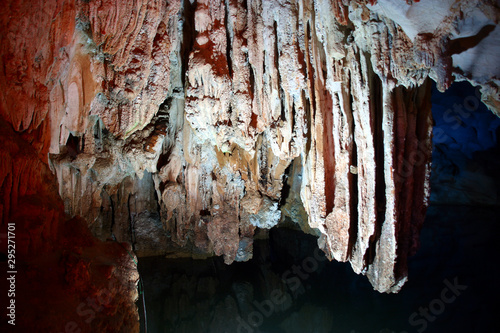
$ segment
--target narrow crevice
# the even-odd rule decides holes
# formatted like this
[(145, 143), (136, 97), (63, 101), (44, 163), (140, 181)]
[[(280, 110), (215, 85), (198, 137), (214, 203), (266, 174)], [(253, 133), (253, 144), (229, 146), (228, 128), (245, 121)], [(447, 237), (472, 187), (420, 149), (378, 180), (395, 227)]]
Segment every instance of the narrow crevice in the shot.
[(99, 119), (98, 118), (95, 122), (93, 129), (93, 134), (94, 148), (96, 153), (101, 153), (104, 149), (104, 142), (103, 132), (101, 129), (101, 123)]
[(266, 73), (266, 50), (263, 51), (263, 56), (262, 69), (263, 77)]
[(365, 263), (368, 265), (372, 263), (375, 257), (376, 251), (376, 244), (381, 234), (382, 226), (385, 220), (386, 206), (386, 188), (384, 167), (385, 163), (384, 154), (383, 112), (382, 82), (377, 75), (371, 73), (370, 88), (370, 107), (374, 120), (374, 134), (375, 164), (376, 171), (375, 180), (375, 203), (376, 213), (375, 230), (369, 241), (369, 247), (365, 255)]
[[(310, 83), (309, 93), (311, 98), (307, 100), (305, 107), (305, 111), (307, 126), (307, 132), (306, 153), (309, 153), (311, 147), (312, 141), (312, 124), (316, 114), (316, 93), (315, 86), (316, 76), (314, 72), (316, 70), (312, 64), (312, 59), (314, 55), (309, 53), (312, 48), (313, 47), (309, 47), (309, 43), (313, 43), (310, 25), (309, 20), (306, 27), (307, 31), (306, 47), (307, 63), (307, 78)], [(303, 97), (303, 102), (305, 99), (303, 95)]]
[(280, 105), (281, 109), (280, 113), (280, 117), (283, 122), (285, 122), (287, 121), (286, 112), (285, 95), (283, 90), (281, 86), (281, 80), (277, 80), (279, 81), (280, 102)]
[(249, 81), (250, 88), (249, 90), (250, 98), (253, 102), (256, 91), (255, 90), (255, 76), (254, 72), (253, 67), (248, 60), (248, 54), (247, 57), (247, 61), (249, 69)]
[[(255, 82), (255, 75), (253, 67), (248, 58), (248, 53), (247, 56), (247, 61), (249, 69), (249, 87), (250, 85), (249, 92), (250, 98), (252, 105), (253, 105), (256, 93)], [(257, 129), (258, 119), (258, 115), (256, 114), (252, 111), (250, 125), (252, 128)]]
[(230, 78), (234, 77), (233, 76), (232, 60), (231, 33), (230, 35), (229, 15), (229, 1), (225, 1), (225, 19), (224, 17), (225, 22), (226, 44), (226, 57), (228, 66), (228, 70)]
[[(310, 25), (310, 21), (307, 21), (306, 29), (306, 33), (307, 41), (310, 42), (312, 38)], [(306, 50), (308, 45), (306, 43)]]
[(189, 60), (189, 55), (193, 49), (194, 43), (196, 37), (195, 22), (195, 12), (197, 5), (197, 1), (195, 0), (191, 3), (191, 0), (183, 0), (183, 10), (182, 41), (180, 53), (182, 63), (181, 64), (181, 75), (182, 85), (186, 88), (186, 73), (188, 68)]
[[(359, 193), (358, 186), (358, 176), (357, 172), (351, 173), (350, 171), (349, 176), (350, 200), (350, 219), (349, 236), (349, 240), (348, 251), (347, 256), (350, 257), (357, 239), (358, 233), (358, 217), (359, 219), (358, 208)], [(355, 127), (354, 115), (352, 115), (351, 133), (353, 133), (352, 147), (352, 151), (350, 161), (350, 166), (358, 167), (358, 151), (356, 140), (354, 139)], [(353, 98), (351, 93), (350, 96), (351, 114), (353, 111)]]
[(280, 208), (286, 204), (287, 199), (290, 194), (291, 184), (290, 186), (289, 182), (293, 181), (290, 176), (292, 171), (292, 168), (294, 163), (293, 160), (285, 170), (283, 176), (283, 184), (281, 192), (281, 197), (279, 203), (279, 208)]
[(278, 71), (278, 75), (279, 73), (279, 51), (278, 38), (277, 27), (277, 23), (275, 20), (273, 24), (274, 42), (274, 63), (275, 67)]
[(335, 149), (333, 135), (333, 99), (328, 89), (325, 89), (324, 103), (322, 107), (323, 121), (324, 126), (323, 131), (323, 144), (324, 166), (325, 192), (326, 213), (325, 217), (329, 215), (333, 211), (335, 199)]
[(287, 121), (286, 112), (285, 95), (283, 90), (282, 85), (281, 77), (279, 67), (279, 47), (278, 42), (277, 23), (278, 22), (274, 21), (273, 28), (275, 41), (274, 46), (274, 64), (277, 71), (278, 87), (280, 102), (281, 109), (280, 112), (280, 116), (281, 120), (285, 122)]
[(98, 119), (95, 123), (93, 131), (94, 139), (97, 142), (102, 140), (102, 132), (100, 126), (100, 122)]
[(311, 49), (310, 44), (312, 43), (310, 27), (310, 23), (308, 20), (306, 24), (305, 38), (304, 45), (305, 45), (304, 58), (304, 67), (305, 77), (307, 81), (311, 82), (311, 89), (313, 85), (314, 76), (311, 70), (311, 56), (310, 51)]
[(251, 169), (248, 161), (247, 164), (247, 176), (249, 181), (253, 180), (252, 179), (252, 174)]
[(232, 106), (230, 104), (228, 110), (228, 111), (227, 115), (228, 113), (228, 118), (226, 122), (224, 123), (228, 126), (231, 127), (232, 125), (231, 117), (233, 112), (232, 110)]
[(305, 97), (305, 92), (306, 91), (302, 90), (302, 100), (304, 107), (304, 121), (306, 125), (306, 131), (305, 136), (306, 142), (305, 153), (309, 153), (311, 145), (311, 139), (312, 141), (311, 134), (311, 103), (309, 99)]
[[(157, 126), (161, 125), (168, 129), (170, 120), (170, 112), (173, 100), (173, 98), (169, 96), (159, 107), (159, 109), (155, 117), (155, 123)], [(164, 140), (162, 152), (158, 158), (157, 167), (156, 165), (157, 170), (161, 170), (161, 168), (168, 164), (172, 149), (172, 147), (165, 147), (165, 142)], [(169, 136), (170, 134), (167, 129), (165, 136)]]
[[(305, 56), (303, 51), (300, 46), (298, 33), (297, 35), (296, 42), (297, 54), (297, 58), (300, 65), (301, 66), (300, 70), (304, 77), (304, 80), (307, 76), (307, 68), (305, 60)], [(299, 31), (298, 29), (297, 27), (297, 31)]]

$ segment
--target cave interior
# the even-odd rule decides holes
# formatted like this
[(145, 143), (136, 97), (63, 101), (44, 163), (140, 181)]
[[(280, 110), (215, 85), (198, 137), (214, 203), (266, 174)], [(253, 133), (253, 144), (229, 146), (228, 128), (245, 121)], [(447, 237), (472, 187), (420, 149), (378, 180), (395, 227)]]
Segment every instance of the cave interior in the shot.
[(31, 1), (5, 0), (0, 17), (0, 225), (1, 315), (0, 332), (80, 332), (329, 333), (500, 332), (496, 305), (500, 292), (497, 260), (500, 207), (500, 3), (495, 0), (140, 0), (129, 1), (65, 0)]

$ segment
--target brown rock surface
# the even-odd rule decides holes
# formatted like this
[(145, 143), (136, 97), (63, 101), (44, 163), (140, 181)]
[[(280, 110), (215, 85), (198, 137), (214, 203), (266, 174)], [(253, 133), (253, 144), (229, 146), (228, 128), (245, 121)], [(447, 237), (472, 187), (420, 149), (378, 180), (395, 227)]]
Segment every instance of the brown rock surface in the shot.
[[(15, 300), (16, 308), (15, 327), (6, 321), (14, 319), (3, 312), (0, 326), (4, 332), (17, 331), (60, 332), (74, 331), (83, 332), (139, 332), (139, 320), (136, 307), (138, 274), (136, 266), (127, 251), (131, 252), (130, 245), (123, 243), (98, 241), (89, 231), (85, 220), (79, 217), (69, 218), (64, 213), (64, 206), (57, 192), (57, 181), (46, 164), (39, 159), (34, 148), (23, 140), (4, 120), (0, 118), (0, 138), (3, 146), (0, 152), (0, 224), (2, 235), (7, 236), (7, 229), (16, 235), (10, 238), (15, 243), (14, 261), (2, 261), (1, 268), (3, 272), (15, 270), (15, 289), (15, 297), (2, 297), (2, 308), (7, 308), (7, 300)], [(2, 239), (1, 251), (7, 253), (7, 242)], [(6, 295), (9, 288), (5, 288), (3, 278), (2, 287)], [(8, 267), (6, 263), (13, 264), (14, 268)]]

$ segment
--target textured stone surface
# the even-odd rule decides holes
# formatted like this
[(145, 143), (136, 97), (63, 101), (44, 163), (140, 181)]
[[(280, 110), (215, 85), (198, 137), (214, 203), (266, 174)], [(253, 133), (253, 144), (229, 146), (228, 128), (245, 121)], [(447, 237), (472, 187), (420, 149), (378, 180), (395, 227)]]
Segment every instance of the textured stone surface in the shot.
[[(330, 259), (350, 262), (355, 272), (366, 274), (376, 289), (382, 292), (397, 292), (406, 279), (406, 259), (417, 247), (418, 233), (427, 207), (431, 127), (429, 78), (435, 80), (440, 91), (447, 89), (455, 78), (482, 85), (483, 99), (498, 114), (498, 53), (496, 49), (498, 6), (492, 1), (441, 2), (429, 0), (339, 1), (197, 1), (127, 1), (117, 5), (112, 1), (38, 2), (29, 7), (11, 0), (7, 5), (9, 15), (2, 15), (2, 63), (6, 75), (1, 77), (2, 116), (34, 146), (43, 160), (50, 151), (49, 165), (56, 175), (67, 214), (84, 216), (92, 232), (103, 240), (113, 234), (121, 241), (131, 241), (140, 255), (223, 255), (226, 263), (250, 259), (254, 230), (290, 222), (299, 224), (303, 230), (319, 235), (318, 243)], [(471, 58), (484, 47), (492, 57), (481, 57), (482, 66), (493, 66), (489, 72), (471, 67)]]
[[(13, 262), (16, 268), (7, 270), (7, 261), (1, 260), (4, 271), (15, 270), (15, 297), (2, 297), (1, 306), (7, 308), (7, 300), (14, 299), (16, 315), (14, 331), (58, 332), (72, 330), (83, 332), (139, 332), (139, 319), (135, 302), (138, 296), (137, 289), (138, 276), (137, 267), (127, 252), (132, 250), (127, 243), (103, 242), (95, 238), (88, 229), (86, 221), (80, 217), (70, 218), (65, 215), (63, 203), (57, 192), (57, 182), (47, 165), (39, 159), (35, 149), (21, 138), (4, 120), (0, 118), (0, 138), (2, 145), (0, 152), (0, 228), (2, 236), (1, 251), (6, 259), (7, 245), (7, 225), (13, 225), (8, 230), (15, 233), (14, 242), (15, 256)], [(0, 326), (4, 332), (13, 330), (4, 311)], [(6, 294), (9, 289), (2, 283)]]

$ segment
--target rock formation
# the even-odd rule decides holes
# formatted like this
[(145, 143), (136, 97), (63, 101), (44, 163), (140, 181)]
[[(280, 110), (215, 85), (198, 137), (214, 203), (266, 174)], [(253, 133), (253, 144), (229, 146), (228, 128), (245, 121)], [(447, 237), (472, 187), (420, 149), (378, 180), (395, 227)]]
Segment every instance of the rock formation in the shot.
[[(130, 244), (99, 241), (89, 232), (86, 221), (80, 217), (70, 218), (64, 214), (64, 205), (57, 192), (57, 181), (47, 165), (40, 160), (32, 146), (26, 142), (4, 120), (0, 118), (0, 138), (2, 145), (0, 152), (0, 220), (2, 224), (2, 276), (2, 308), (6, 309), (14, 301), (14, 312), (3, 310), (0, 328), (3, 332), (25, 332), (29, 331), (48, 332), (138, 332), (139, 328), (137, 308), (134, 303), (138, 296), (137, 290), (138, 274), (131, 252)], [(13, 284), (5, 285), (6, 277), (13, 277)], [(7, 239), (9, 239), (9, 262), (7, 258)], [(6, 317), (7, 313), (15, 315)]]
[[(318, 237), (318, 244), (330, 259), (350, 262), (355, 272), (365, 274), (377, 291), (397, 292), (407, 279), (406, 258), (418, 248), (418, 234), (428, 205), (432, 122), (430, 110), (430, 79), (443, 91), (455, 80), (467, 80), (481, 87), (482, 99), (494, 113), (500, 114), (498, 44), (498, 5), (496, 1), (310, 0), (144, 1), (42, 1), (26, 3), (10, 0), (1, 16), (1, 115), (37, 153), (41, 165), (47, 164), (56, 176), (67, 215), (83, 217), (93, 234), (103, 240), (113, 235), (123, 242), (132, 243), (138, 255), (223, 256), (226, 263), (248, 260), (252, 255), (252, 243), (256, 228), (270, 228), (288, 220)], [(17, 194), (2, 184), (2, 194), (7, 201)]]

